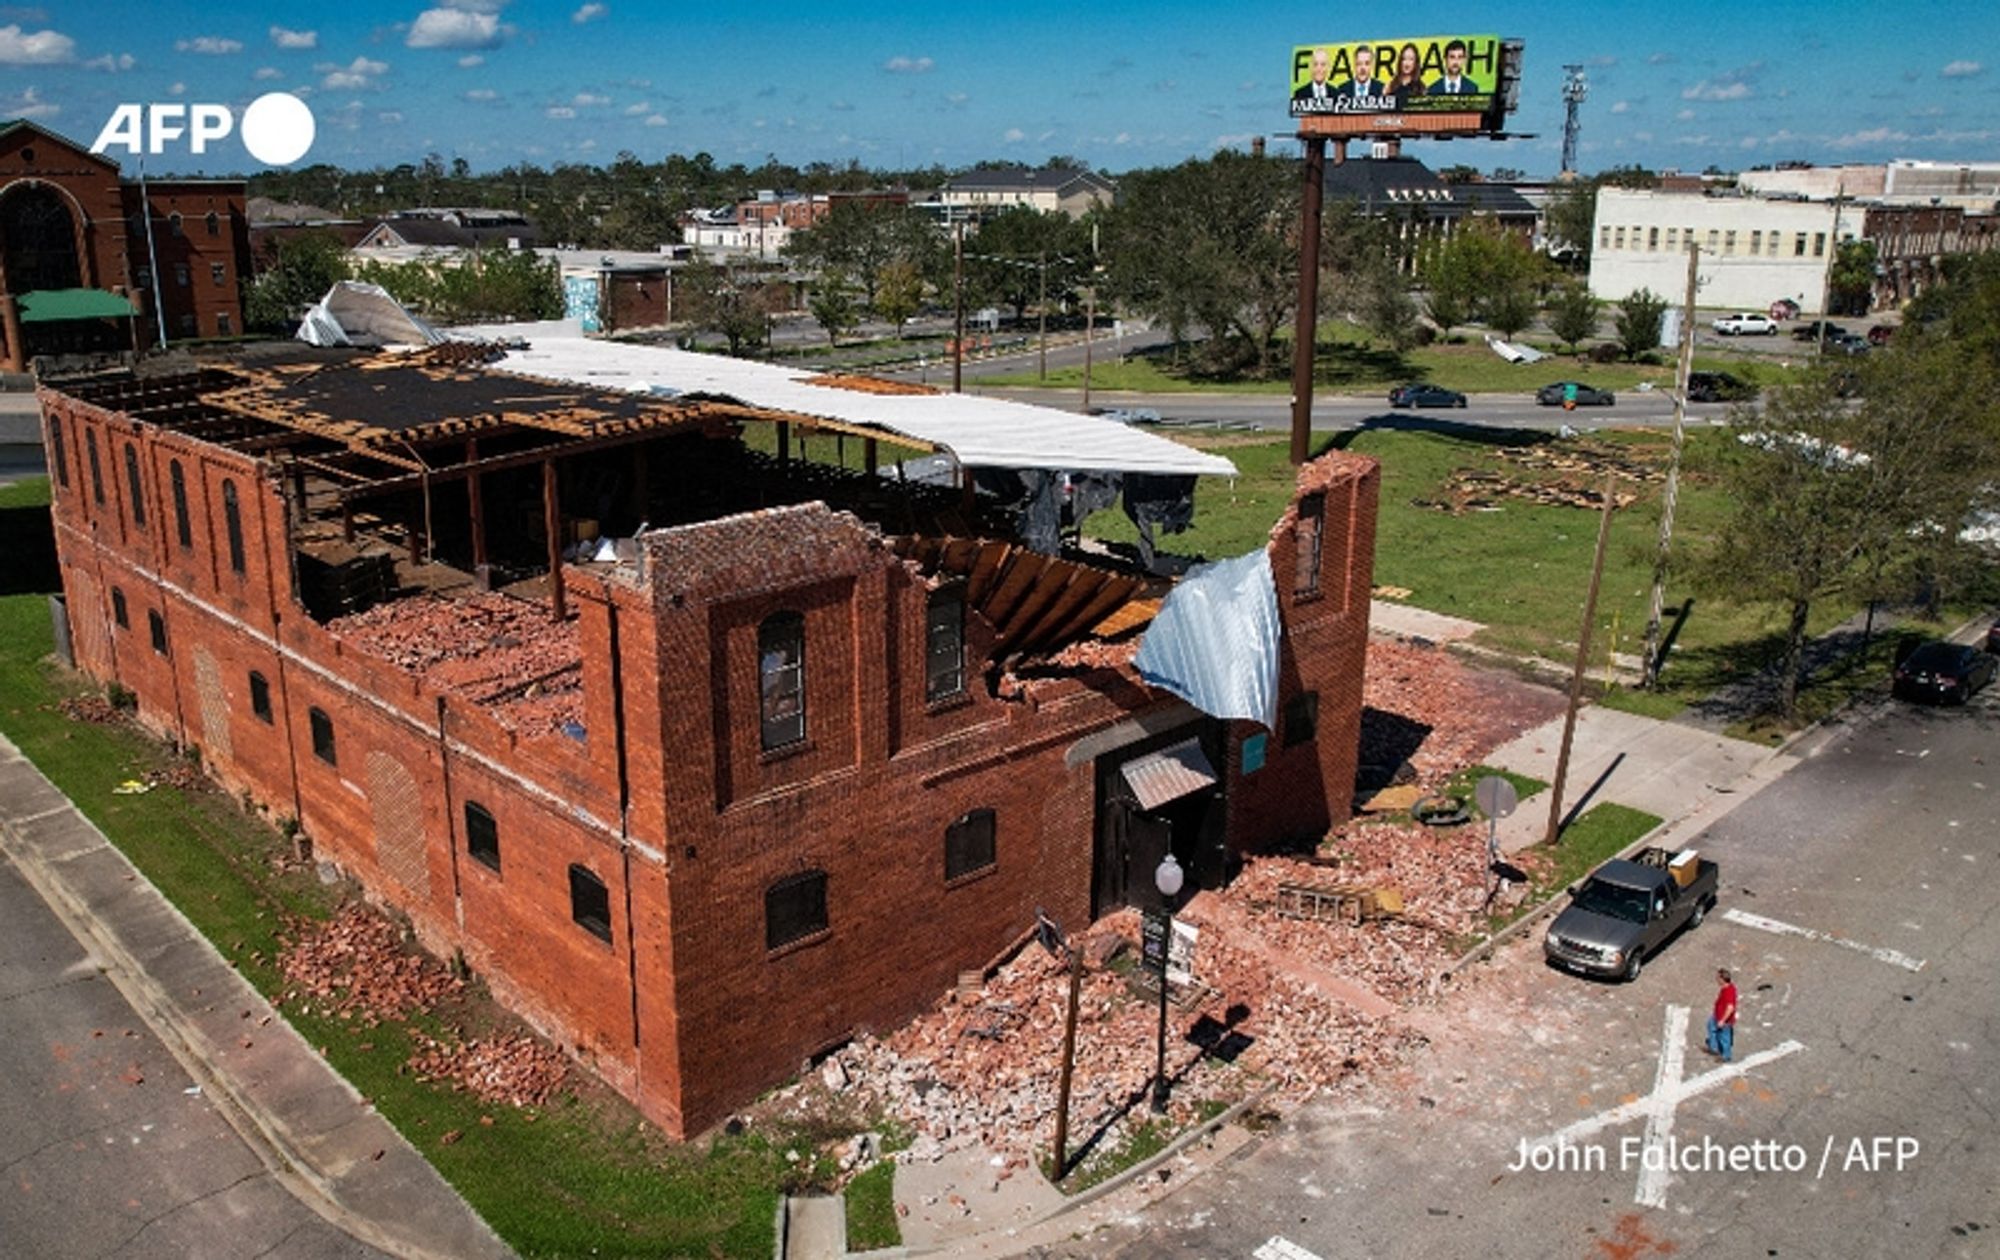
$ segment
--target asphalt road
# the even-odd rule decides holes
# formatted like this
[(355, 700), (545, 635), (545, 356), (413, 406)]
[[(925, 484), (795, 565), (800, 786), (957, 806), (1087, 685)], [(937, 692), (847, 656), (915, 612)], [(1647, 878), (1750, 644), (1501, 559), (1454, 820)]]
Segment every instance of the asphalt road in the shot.
[[(1804, 761), (1707, 830), (1696, 843), (1723, 865), (1720, 912), (1657, 955), (1634, 985), (1599, 984), (1552, 971), (1540, 961), (1539, 936), (1502, 952), (1475, 984), (1427, 1018), (1432, 1041), (1405, 1072), (1358, 1095), (1312, 1103), (1260, 1145), (1125, 1224), (1048, 1254), (1070, 1257), (1310, 1257), (1992, 1256), (2000, 1253), (2000, 891), (2000, 762), (1989, 765), (2000, 709), (1996, 688), (1962, 711), (1879, 705), (1820, 735)], [(1744, 999), (1734, 1065), (1720, 1065), (1701, 1048), (1717, 965), (1733, 968)], [(1520, 1150), (1567, 1132), (1571, 1163), (1536, 1171)], [(1673, 1151), (1689, 1163), (1649, 1174), (1643, 1165)]]
[(42, 1260), (90, 1257), (262, 1257), (271, 1260), (326, 1260), (381, 1256), (328, 1224), (284, 1189), (153, 1034), (103, 972), (5, 858), (0, 856), (0, 1082), (0, 1255)]

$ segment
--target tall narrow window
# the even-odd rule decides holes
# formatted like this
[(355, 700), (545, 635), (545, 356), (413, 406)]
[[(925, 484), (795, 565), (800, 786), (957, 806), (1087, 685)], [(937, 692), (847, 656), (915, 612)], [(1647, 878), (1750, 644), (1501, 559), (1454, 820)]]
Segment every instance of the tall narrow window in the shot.
[(1827, 233), (1814, 233), (1813, 240), (1813, 257), (1825, 257)]
[(961, 694), (965, 688), (964, 647), (964, 602), (962, 589), (954, 586), (933, 591), (928, 598), (926, 624), (926, 698), (932, 702)]
[(148, 610), (148, 616), (150, 640), (152, 648), (156, 653), (165, 656), (168, 651), (167, 631), (162, 615), (156, 610)]
[(143, 529), (146, 523), (142, 478), (138, 459), (134, 445), (127, 441), (123, 453), (131, 500), (131, 514), (135, 527)]
[(568, 869), (573, 921), (590, 933), (607, 942), (612, 941), (608, 887), (594, 873), (582, 865), (572, 864)]
[(766, 934), (767, 949), (775, 949), (792, 942), (810, 937), (827, 930), (829, 923), (827, 909), (827, 878), (824, 872), (815, 870), (788, 877), (770, 886), (765, 894)]
[(217, 287), (223, 287), (226, 281), (226, 268), (223, 263), (211, 263), (211, 271), (212, 283)]
[(1317, 692), (1305, 692), (1294, 697), (1286, 705), (1284, 715), (1284, 745), (1291, 748), (1314, 738), (1316, 734), (1318, 697)]
[(182, 548), (192, 548), (191, 527), (183, 467), (178, 459), (170, 460), (169, 475), (177, 539)]
[(234, 481), (225, 479), (222, 484), (222, 494), (227, 542), (231, 569), (238, 575), (246, 573), (246, 564), (240, 511)]
[(804, 619), (801, 613), (787, 612), (770, 615), (759, 627), (758, 641), (761, 705), (761, 746), (767, 751), (801, 742), (805, 738), (804, 648)]
[(323, 710), (312, 706), (309, 710), (309, 723), (312, 746), (315, 756), (327, 764), (337, 766), (337, 751), (334, 727), (329, 716)]
[(468, 855), (495, 871), (501, 870), (499, 841), (496, 821), (491, 813), (480, 803), (468, 801), (463, 808)]
[(122, 590), (114, 587), (112, 591), (112, 611), (115, 624), (122, 629), (129, 629), (129, 612), (126, 598)]
[(1323, 544), (1325, 499), (1323, 494), (1312, 494), (1300, 499), (1295, 528), (1295, 595), (1314, 595), (1319, 594)]
[(991, 867), (996, 863), (996, 815), (993, 809), (979, 809), (965, 814), (947, 828), (945, 840), (945, 880), (950, 881), (961, 876)]
[(59, 485), (65, 489), (69, 487), (70, 482), (65, 439), (60, 417), (51, 414), (49, 419), (53, 457)]
[(95, 430), (86, 430), (86, 445), (91, 478), (93, 500), (100, 508), (106, 505), (106, 499)]
[(179, 211), (174, 211), (168, 217), (170, 233), (175, 237), (182, 237), (183, 233), (183, 219)]
[(251, 707), (254, 717), (268, 725), (273, 724), (274, 717), (269, 684), (264, 675), (256, 671), (251, 671), (248, 676)]
[(1660, 229), (1656, 226), (1648, 227), (1647, 246), (1648, 250), (1658, 250), (1660, 243)]
[(219, 236), (219, 215), (211, 210), (205, 217), (206, 234), (211, 237)]

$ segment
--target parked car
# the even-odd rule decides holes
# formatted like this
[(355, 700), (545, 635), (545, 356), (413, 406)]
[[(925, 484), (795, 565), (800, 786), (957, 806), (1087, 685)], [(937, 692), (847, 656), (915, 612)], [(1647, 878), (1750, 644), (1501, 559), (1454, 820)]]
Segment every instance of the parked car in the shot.
[(1985, 650), (1989, 653), (2000, 653), (2000, 621), (1996, 621), (1989, 627), (1985, 641)]
[(1092, 407), (1087, 413), (1120, 424), (1130, 425), (1134, 424), (1157, 425), (1162, 422), (1161, 413), (1156, 409), (1144, 407)]
[(1572, 890), (1571, 902), (1548, 928), (1543, 948), (1548, 961), (1580, 973), (1633, 980), (1639, 978), (1645, 957), (1663, 946), (1683, 927), (1697, 928), (1717, 901), (1719, 866), (1689, 850), (1672, 851), (1650, 846), (1630, 860), (1612, 859), (1601, 866), (1580, 886)]
[(1909, 654), (1894, 670), (1892, 690), (1898, 698), (1964, 704), (1974, 694), (1993, 680), (2000, 658), (1974, 647), (1940, 640), (1925, 643)]
[(1815, 320), (1798, 326), (1793, 329), (1791, 334), (1794, 339), (1807, 342), (1817, 341), (1821, 335), (1822, 327), (1828, 340), (1849, 335), (1847, 330), (1840, 325), (1829, 321)]
[(1781, 298), (1771, 303), (1768, 309), (1769, 316), (1774, 320), (1782, 321), (1797, 318), (1801, 312), (1801, 308), (1797, 302), (1788, 298)]
[(1687, 396), (1689, 401), (1700, 402), (1735, 401), (1747, 400), (1756, 397), (1759, 391), (1757, 386), (1741, 380), (1726, 372), (1691, 372), (1689, 378)]
[(1388, 395), (1388, 401), (1393, 407), (1404, 408), (1446, 407), (1463, 408), (1467, 405), (1466, 396), (1462, 393), (1427, 383), (1410, 383), (1393, 388)]
[(1546, 406), (1561, 405), (1571, 401), (1578, 406), (1615, 406), (1615, 393), (1576, 382), (1563, 381), (1543, 386), (1536, 393), (1536, 403)]
[(1745, 312), (1719, 317), (1712, 322), (1714, 331), (1722, 335), (1775, 335), (1778, 331), (1778, 323), (1764, 314)]
[(1865, 355), (1873, 349), (1872, 345), (1865, 337), (1850, 333), (1844, 333), (1836, 337), (1829, 337), (1825, 346), (1827, 353), (1837, 353), (1853, 356)]
[(1895, 335), (1897, 330), (1896, 326), (1887, 324), (1875, 324), (1868, 329), (1865, 335), (1870, 344), (1880, 346), (1889, 343)]

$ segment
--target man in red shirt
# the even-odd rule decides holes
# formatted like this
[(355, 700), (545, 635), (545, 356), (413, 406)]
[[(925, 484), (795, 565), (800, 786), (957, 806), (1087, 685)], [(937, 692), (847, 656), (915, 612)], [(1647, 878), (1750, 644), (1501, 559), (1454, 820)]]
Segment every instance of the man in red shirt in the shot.
[(1720, 987), (1708, 1025), (1706, 1049), (1726, 1062), (1732, 1059), (1734, 1029), (1738, 1011), (1738, 994), (1728, 969), (1718, 969), (1717, 976)]

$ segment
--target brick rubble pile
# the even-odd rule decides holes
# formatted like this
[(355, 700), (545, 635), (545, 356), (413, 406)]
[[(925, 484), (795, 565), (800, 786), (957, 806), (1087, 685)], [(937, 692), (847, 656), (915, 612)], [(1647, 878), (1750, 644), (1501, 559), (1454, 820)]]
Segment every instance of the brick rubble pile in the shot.
[(468, 1040), (440, 1040), (417, 1031), (412, 1037), (416, 1050), (404, 1067), (422, 1081), (449, 1083), (453, 1089), (469, 1092), (483, 1101), (520, 1107), (545, 1106), (565, 1084), (568, 1062), (561, 1052), (528, 1034), (510, 1033)]

